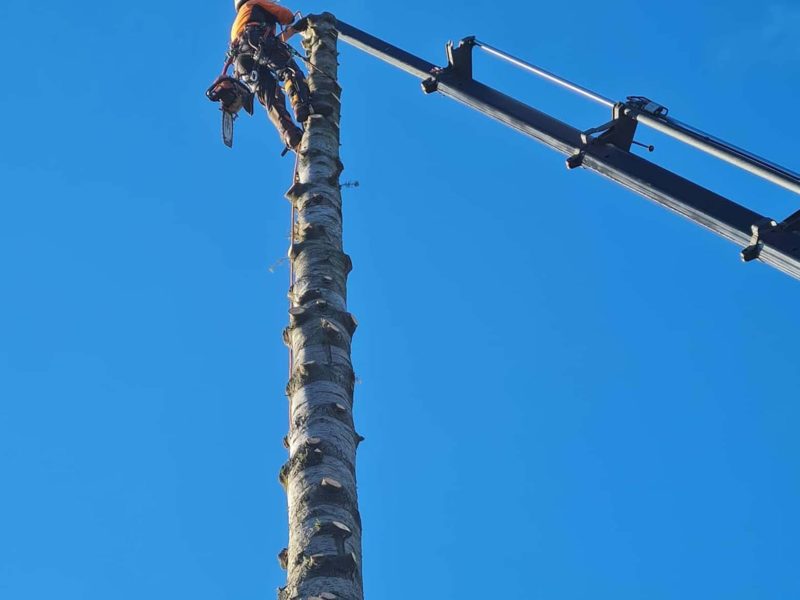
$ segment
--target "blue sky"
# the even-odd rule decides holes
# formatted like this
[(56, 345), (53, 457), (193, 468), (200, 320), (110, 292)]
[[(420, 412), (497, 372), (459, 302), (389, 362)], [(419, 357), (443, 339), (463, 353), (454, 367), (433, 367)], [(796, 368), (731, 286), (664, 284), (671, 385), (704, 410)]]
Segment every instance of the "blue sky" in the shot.
[[(359, 459), (367, 595), (372, 599), (508, 597), (555, 600), (778, 599), (799, 597), (800, 496), (797, 385), (798, 283), (760, 264), (741, 265), (737, 248), (587, 171), (566, 172), (560, 156), (442, 97), (424, 97), (413, 78), (343, 46), (342, 53), (344, 179), (361, 183), (346, 193), (346, 246), (354, 261), (349, 304), (361, 323), (354, 346), (358, 427), (366, 438)], [(0, 157), (0, 528), (0, 597), (17, 600), (237, 599), (270, 598), (285, 579), (274, 556), (286, 542), (285, 498), (277, 480), (286, 425), (286, 351), (280, 340), (286, 317), (288, 203), (283, 199), (292, 168), (263, 114), (239, 123), (233, 152), (219, 143), (219, 115), (202, 94), (221, 65), (232, 9), (227, 2), (197, 4), (22, 1), (0, 5), (0, 39), (9, 73), (0, 103), (5, 121)], [(665, 104), (680, 118), (796, 169), (794, 99), (798, 96), (800, 8), (790, 3), (614, 3), (382, 3), (343, 1), (290, 5), (307, 13), (326, 10), (435, 62), (442, 62), (444, 42), (472, 34), (615, 98), (642, 93)], [(796, 211), (798, 198), (644, 131), (639, 139), (658, 146), (652, 158), (777, 219)], [(477, 76), (581, 128), (607, 121), (605, 111), (480, 57)]]

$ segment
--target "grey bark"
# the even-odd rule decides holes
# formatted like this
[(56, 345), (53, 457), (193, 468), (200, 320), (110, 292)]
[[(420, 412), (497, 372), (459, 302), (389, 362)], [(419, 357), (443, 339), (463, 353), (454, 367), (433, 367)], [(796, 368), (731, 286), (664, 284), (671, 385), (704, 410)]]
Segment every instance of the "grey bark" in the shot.
[(308, 78), (314, 115), (307, 121), (305, 134), (298, 152), (298, 178), (286, 195), (297, 211), (290, 257), (296, 277), (290, 291), (290, 319), (284, 338), (292, 353), (292, 371), (286, 392), (289, 399), (290, 427), (285, 443), (290, 455), (279, 476), (287, 492), (289, 520), (289, 545), (279, 555), (280, 564), (287, 569), (287, 585), (279, 590), (279, 600), (362, 600), (361, 545), (361, 522), (358, 510), (355, 469), (356, 450), (362, 438), (355, 432), (352, 409), (355, 378), (351, 361), (351, 340), (358, 323), (346, 308), (346, 284), (352, 261), (342, 250), (342, 204), (339, 177), (343, 169), (339, 156), (340, 88), (336, 80), (338, 68), (336, 20), (331, 14), (309, 16), (310, 25), (302, 41), (310, 61)]

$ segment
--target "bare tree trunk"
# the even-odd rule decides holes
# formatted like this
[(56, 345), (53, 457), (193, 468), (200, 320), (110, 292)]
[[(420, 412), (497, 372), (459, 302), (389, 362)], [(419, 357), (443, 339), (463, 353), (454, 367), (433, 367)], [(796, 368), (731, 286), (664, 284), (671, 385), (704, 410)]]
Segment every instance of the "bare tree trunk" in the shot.
[(352, 413), (354, 378), (350, 355), (351, 341), (357, 323), (346, 307), (346, 281), (352, 265), (342, 245), (342, 206), (339, 176), (343, 168), (339, 155), (340, 87), (336, 81), (338, 65), (336, 19), (327, 13), (309, 17), (310, 26), (302, 41), (309, 57), (309, 82), (315, 115), (307, 122), (305, 137), (299, 150), (298, 179), (286, 195), (296, 208), (297, 218), (290, 258), (296, 278), (290, 292), (290, 322), (284, 337), (292, 352), (292, 375), (287, 387), (291, 428), (285, 442), (290, 456), (279, 475), (288, 495), (289, 547), (278, 555), (287, 572), (287, 585), (279, 591), (279, 600), (362, 600), (361, 549), (361, 523), (357, 505), (355, 458), (360, 438), (355, 431)]

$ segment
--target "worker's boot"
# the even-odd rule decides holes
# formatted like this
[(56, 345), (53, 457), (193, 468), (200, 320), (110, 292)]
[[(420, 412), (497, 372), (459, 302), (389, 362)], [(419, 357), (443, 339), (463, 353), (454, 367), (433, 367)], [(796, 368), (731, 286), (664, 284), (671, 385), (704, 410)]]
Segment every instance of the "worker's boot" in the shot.
[(281, 138), (288, 148), (293, 150), (297, 148), (302, 140), (303, 132), (293, 121), (285, 106), (277, 103), (271, 106), (268, 111), (270, 119), (280, 134)]
[(284, 142), (289, 149), (295, 150), (299, 147), (302, 141), (303, 131), (294, 125), (293, 128), (288, 131), (284, 135)]
[(298, 147), (302, 140), (303, 130), (295, 124), (286, 106), (286, 98), (280, 85), (273, 79), (269, 79), (269, 85), (260, 89), (259, 100), (265, 107), (271, 121), (280, 134), (281, 138), (288, 148), (294, 150)]

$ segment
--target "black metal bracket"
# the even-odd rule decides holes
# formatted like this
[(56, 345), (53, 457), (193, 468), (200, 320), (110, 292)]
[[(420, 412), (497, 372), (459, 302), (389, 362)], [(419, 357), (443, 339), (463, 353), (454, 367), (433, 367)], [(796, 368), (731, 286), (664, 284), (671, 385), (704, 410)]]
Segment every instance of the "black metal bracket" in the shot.
[(750, 262), (759, 259), (765, 243), (770, 243), (776, 236), (787, 235), (791, 235), (796, 239), (795, 244), (800, 248), (800, 217), (800, 211), (797, 211), (782, 222), (778, 223), (772, 219), (766, 218), (759, 221), (751, 226), (752, 236), (749, 245), (741, 251), (741, 257), (744, 262)]
[(446, 51), (449, 69), (460, 77), (466, 79), (473, 79), (473, 49), (476, 44), (476, 36), (470, 36), (463, 39), (459, 42), (458, 46), (454, 46), (453, 42), (447, 42)]
[(658, 118), (663, 119), (667, 117), (669, 112), (668, 108), (643, 96), (628, 96), (626, 106), (628, 108), (643, 112)]
[(460, 80), (469, 80), (473, 79), (473, 53), (472, 51), (476, 44), (476, 36), (470, 36), (461, 40), (456, 47), (451, 40), (446, 44), (446, 52), (448, 64), (446, 68), (437, 69), (432, 73), (432, 77), (422, 81), (422, 89), (427, 94), (438, 91), (438, 76), (445, 74), (452, 74)]
[[(581, 137), (582, 149), (577, 153), (567, 158), (566, 163), (568, 169), (573, 169), (581, 166), (585, 155), (584, 148), (594, 144), (601, 145), (610, 144), (624, 151), (629, 152), (633, 144), (638, 122), (625, 113), (626, 104), (616, 103), (612, 110), (612, 120), (598, 127), (592, 128), (582, 132)], [(649, 146), (651, 152), (653, 147)], [(599, 136), (595, 137), (599, 132)]]

